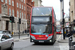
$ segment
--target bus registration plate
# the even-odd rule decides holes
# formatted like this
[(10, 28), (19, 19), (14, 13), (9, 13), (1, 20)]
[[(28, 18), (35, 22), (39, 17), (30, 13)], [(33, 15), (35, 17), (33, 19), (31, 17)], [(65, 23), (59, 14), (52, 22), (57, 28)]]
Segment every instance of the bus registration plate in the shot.
[(43, 41), (38, 41), (41, 42), (45, 42)]

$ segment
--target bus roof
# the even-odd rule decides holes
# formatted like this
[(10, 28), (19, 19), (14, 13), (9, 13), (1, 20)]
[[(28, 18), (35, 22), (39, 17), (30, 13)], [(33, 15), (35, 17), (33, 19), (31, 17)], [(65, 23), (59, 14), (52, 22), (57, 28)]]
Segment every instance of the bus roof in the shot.
[[(32, 7), (32, 16), (52, 16), (52, 13), (53, 7), (45, 7), (39, 6), (41, 7)], [(38, 10), (39, 10), (39, 11), (38, 12)]]
[[(38, 6), (38, 8), (41, 7), (45, 7), (47, 6)], [(31, 7), (33, 8), (37, 8), (37, 6), (35, 7)], [(52, 7), (47, 7), (49, 8), (54, 8)]]

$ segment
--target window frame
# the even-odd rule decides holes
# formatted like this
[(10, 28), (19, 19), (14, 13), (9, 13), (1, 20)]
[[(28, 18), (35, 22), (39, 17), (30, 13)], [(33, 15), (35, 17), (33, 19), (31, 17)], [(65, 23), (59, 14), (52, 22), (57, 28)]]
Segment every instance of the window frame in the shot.
[(20, 11), (20, 19), (22, 15)]
[(21, 9), (21, 5), (20, 3), (20, 7)]
[(25, 0), (24, 0), (24, 4), (25, 2)]
[(4, 0), (1, 0), (1, 2), (4, 2)]
[(14, 8), (12, 11), (12, 15), (14, 16)]
[(12, 6), (14, 6), (14, 1), (12, 1)]
[(19, 11), (17, 9), (17, 19), (19, 16)]
[(23, 18), (23, 11), (22, 13), (22, 20)]
[(22, 8), (23, 10), (23, 6), (22, 4)]
[(25, 11), (25, 7), (24, 5), (24, 9)]
[(18, 5), (18, 1), (17, 4), (17, 9), (19, 6)]
[(7, 0), (5, 0), (6, 5), (7, 4)]
[(11, 5), (11, 0), (9, 0), (9, 5)]
[(11, 9), (9, 7), (9, 14), (11, 17)]

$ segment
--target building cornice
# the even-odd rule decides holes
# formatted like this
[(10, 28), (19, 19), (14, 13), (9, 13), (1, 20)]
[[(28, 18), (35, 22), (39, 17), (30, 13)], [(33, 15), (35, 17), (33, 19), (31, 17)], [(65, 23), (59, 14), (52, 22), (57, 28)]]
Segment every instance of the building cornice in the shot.
[(25, 3), (28, 5), (32, 7), (33, 6), (29, 3)]

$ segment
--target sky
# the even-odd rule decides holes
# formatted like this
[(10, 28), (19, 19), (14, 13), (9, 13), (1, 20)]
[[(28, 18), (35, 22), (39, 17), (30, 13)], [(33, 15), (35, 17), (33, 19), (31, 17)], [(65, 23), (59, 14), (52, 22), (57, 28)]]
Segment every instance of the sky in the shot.
[[(61, 17), (60, 16), (60, 0), (42, 0), (42, 5), (45, 6), (53, 7), (55, 11), (57, 21), (58, 19), (59, 21)], [(69, 0), (64, 0), (64, 10), (65, 16), (69, 15)]]

